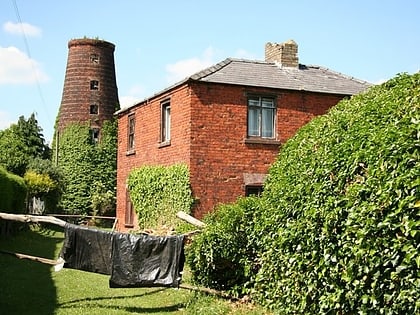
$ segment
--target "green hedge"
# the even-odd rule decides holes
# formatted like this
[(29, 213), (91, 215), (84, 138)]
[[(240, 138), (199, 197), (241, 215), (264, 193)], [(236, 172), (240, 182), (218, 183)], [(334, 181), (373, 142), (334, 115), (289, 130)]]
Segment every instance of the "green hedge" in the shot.
[(257, 264), (257, 254), (258, 250), (255, 240), (250, 240), (254, 235), (254, 229), (252, 224), (255, 220), (255, 213), (261, 206), (261, 198), (250, 197), (248, 198), (240, 198), (235, 204), (223, 205), (218, 206), (215, 212), (208, 214), (204, 219), (207, 226), (194, 240), (188, 249), (187, 261), (191, 269), (193, 281), (207, 287), (209, 287), (219, 290), (228, 290), (235, 295), (240, 295), (250, 287), (252, 283), (252, 276), (255, 271), (255, 267)]
[(20, 177), (11, 173), (7, 172), (4, 168), (0, 167), (0, 212), (15, 213), (25, 213), (26, 197), (27, 189), (24, 180)]
[[(419, 314), (420, 273), (420, 220), (419, 216), (420, 200), (420, 73), (412, 75), (402, 74), (379, 86), (375, 86), (367, 92), (341, 102), (326, 115), (314, 119), (285, 144), (270, 170), (260, 206), (255, 209), (253, 220), (238, 224), (238, 229), (250, 231), (244, 247), (257, 249), (257, 254), (240, 258), (226, 250), (221, 265), (225, 260), (245, 262), (241, 267), (251, 270), (249, 277), (251, 286), (245, 286), (241, 294), (250, 294), (256, 300), (282, 314)], [(217, 238), (212, 234), (207, 240), (205, 232), (197, 244), (209, 242), (197, 255), (212, 257), (212, 248), (218, 248)], [(237, 238), (237, 231), (228, 227), (222, 239)], [(201, 274), (195, 274), (195, 278), (200, 280)], [(234, 282), (229, 289), (236, 290)], [(229, 216), (225, 216), (226, 223), (230, 221)], [(201, 272), (202, 266), (195, 269)], [(240, 202), (237, 207), (244, 208)]]
[(145, 166), (132, 170), (129, 175), (127, 182), (130, 194), (131, 201), (138, 216), (139, 227), (142, 229), (159, 227), (164, 225), (168, 227), (177, 227), (181, 221), (175, 217), (178, 211), (190, 212), (193, 201), (189, 178), (189, 170), (187, 165), (183, 164), (176, 164), (171, 166)]

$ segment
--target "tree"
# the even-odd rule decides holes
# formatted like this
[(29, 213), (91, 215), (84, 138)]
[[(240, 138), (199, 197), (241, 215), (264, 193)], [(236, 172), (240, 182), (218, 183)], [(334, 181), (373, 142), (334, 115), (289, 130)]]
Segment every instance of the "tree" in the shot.
[(34, 113), (26, 121), (23, 115), (21, 116), (16, 124), (12, 124), (9, 128), (0, 132), (0, 165), (4, 166), (6, 170), (20, 176), (24, 175), (28, 164), (32, 159), (37, 158), (48, 159), (50, 156), (50, 150), (46, 143), (42, 133), (42, 129), (38, 124)]

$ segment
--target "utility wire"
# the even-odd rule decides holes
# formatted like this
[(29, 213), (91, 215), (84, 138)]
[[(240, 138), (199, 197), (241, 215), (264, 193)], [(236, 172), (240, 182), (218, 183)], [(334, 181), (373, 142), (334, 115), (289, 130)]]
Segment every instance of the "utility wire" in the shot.
[(42, 91), (41, 86), (39, 80), (38, 74), (34, 65), (33, 59), (32, 59), (28, 42), (27, 38), (22, 21), (20, 15), (16, 0), (12, 0), (12, 1), (15, 11), (16, 16), (20, 25), (22, 34), (23, 34), (24, 42), (27, 54), (28, 55), (32, 70), (34, 73), (36, 83), (38, 92), (41, 100), (41, 102), (44, 107), (48, 121), (52, 123), (46, 104)]

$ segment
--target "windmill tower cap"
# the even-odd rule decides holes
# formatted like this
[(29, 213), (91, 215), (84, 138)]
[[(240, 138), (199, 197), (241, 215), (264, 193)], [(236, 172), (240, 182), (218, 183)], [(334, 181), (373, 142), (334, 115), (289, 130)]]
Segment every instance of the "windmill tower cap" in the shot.
[(68, 48), (72, 48), (71, 47), (84, 45), (95, 46), (106, 48), (110, 48), (114, 50), (115, 49), (115, 45), (114, 44), (107, 41), (96, 39), (84, 38), (80, 38), (82, 39), (73, 39), (68, 42)]

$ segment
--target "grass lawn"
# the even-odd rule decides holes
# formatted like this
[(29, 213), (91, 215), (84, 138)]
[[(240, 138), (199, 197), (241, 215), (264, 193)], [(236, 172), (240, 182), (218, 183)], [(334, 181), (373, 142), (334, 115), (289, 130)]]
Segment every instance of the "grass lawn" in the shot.
[[(7, 314), (102, 314), (198, 314), (202, 315), (209, 314), (245, 314), (249, 315), (268, 314), (264, 309), (248, 304), (235, 303), (219, 298), (183, 289), (161, 288), (147, 288), (111, 289), (108, 284), (109, 276), (68, 269), (55, 272), (51, 266), (28, 260), (21, 260), (9, 255), (0, 254), (0, 314)], [(20, 233), (16, 236), (5, 239), (0, 239), (0, 250), (12, 251), (52, 259), (56, 259), (61, 248), (64, 235), (61, 228), (32, 228)], [(188, 272), (184, 278), (184, 282), (188, 283)]]

